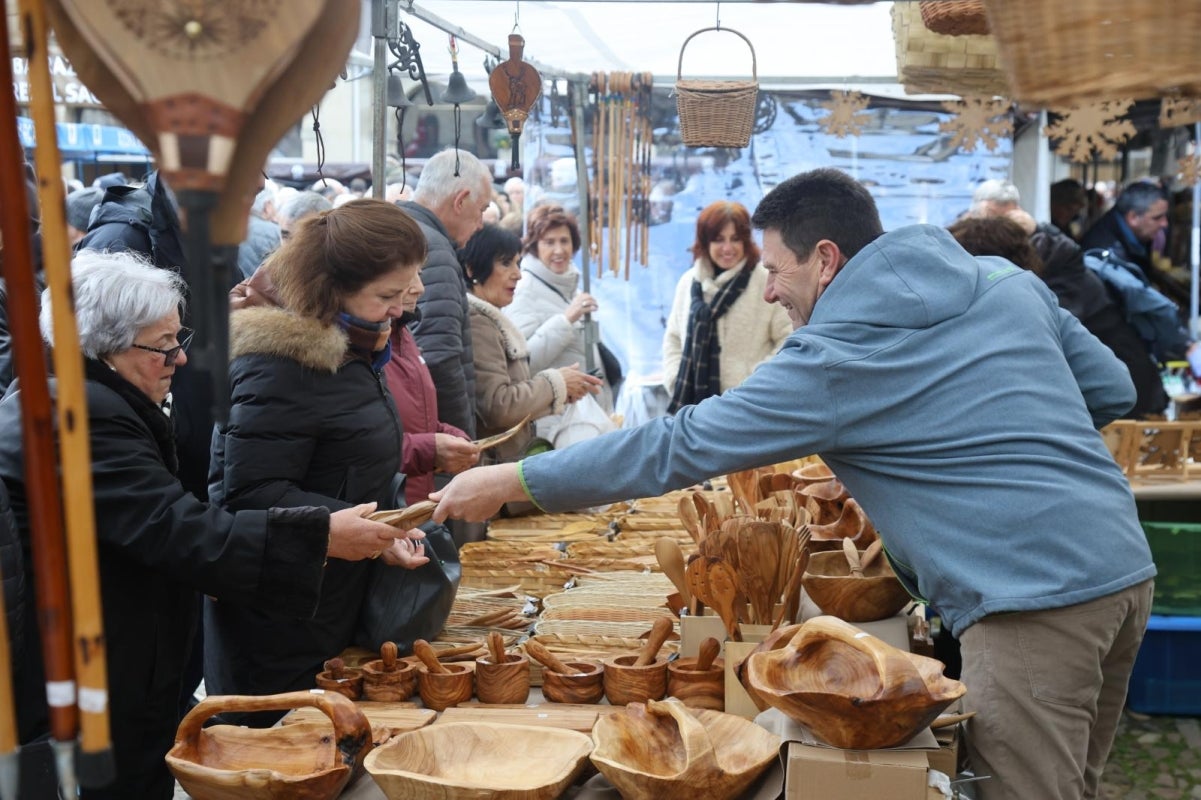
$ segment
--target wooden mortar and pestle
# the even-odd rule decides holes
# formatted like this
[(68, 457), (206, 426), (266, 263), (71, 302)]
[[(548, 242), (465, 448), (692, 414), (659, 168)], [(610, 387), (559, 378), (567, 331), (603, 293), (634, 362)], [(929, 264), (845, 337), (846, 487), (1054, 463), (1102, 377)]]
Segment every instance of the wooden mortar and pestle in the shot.
[(481, 702), (499, 704), (524, 704), (528, 699), (530, 684), (530, 664), (528, 658), (520, 653), (509, 654), (505, 652), (502, 635), (494, 630), (488, 637), (488, 655), (477, 659), (475, 672), (476, 694)]
[(667, 660), (658, 658), (659, 651), (674, 627), (670, 617), (659, 617), (655, 621), (646, 642), (638, 654), (617, 656), (606, 660), (603, 679), (605, 694), (612, 705), (625, 705), (629, 703), (642, 703), (648, 700), (658, 700), (664, 697), (667, 689)]
[(424, 638), (414, 641), (413, 650), (421, 663), (418, 667), (418, 691), (425, 707), (432, 710), (441, 711), (471, 699), (474, 692), (474, 678), (471, 664), (463, 663), (442, 664), (432, 646)]
[(708, 637), (701, 643), (696, 658), (682, 658), (668, 664), (668, 696), (679, 698), (686, 706), (724, 712), (724, 663), (715, 660), (722, 646), (716, 638)]
[(361, 670), (346, 668), (342, 659), (335, 657), (324, 662), (324, 670), (317, 675), (315, 680), (318, 688), (339, 693), (351, 700), (357, 700), (362, 696), (363, 678)]
[(399, 660), (397, 644), (385, 641), (380, 650), (381, 658), (365, 663), (362, 668), (363, 680), (363, 698), (373, 701), (395, 702), (408, 700), (416, 691), (417, 666), (414, 662)]
[(549, 702), (579, 704), (596, 704), (604, 697), (603, 665), (593, 661), (561, 661), (542, 644), (533, 639), (529, 639), (524, 643), (525, 651), (529, 656), (543, 665), (542, 688), (543, 695)]

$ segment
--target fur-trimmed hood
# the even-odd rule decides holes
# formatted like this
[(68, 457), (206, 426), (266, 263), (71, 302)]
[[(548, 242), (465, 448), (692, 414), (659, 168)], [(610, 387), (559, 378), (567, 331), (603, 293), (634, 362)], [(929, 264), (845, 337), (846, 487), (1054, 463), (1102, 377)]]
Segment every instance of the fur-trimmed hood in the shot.
[(259, 306), (245, 308), (232, 312), (230, 318), (230, 360), (243, 356), (257, 354), (275, 356), (288, 359), (310, 368), (330, 373), (337, 372), (346, 359), (349, 347), (348, 335), (336, 325), (325, 325), (314, 319), (300, 316), (280, 308)]
[(469, 292), (466, 296), (470, 310), (478, 312), (493, 322), (499, 329), (506, 354), (510, 359), (516, 360), (527, 359), (529, 355), (529, 350), (527, 340), (516, 326), (499, 308)]

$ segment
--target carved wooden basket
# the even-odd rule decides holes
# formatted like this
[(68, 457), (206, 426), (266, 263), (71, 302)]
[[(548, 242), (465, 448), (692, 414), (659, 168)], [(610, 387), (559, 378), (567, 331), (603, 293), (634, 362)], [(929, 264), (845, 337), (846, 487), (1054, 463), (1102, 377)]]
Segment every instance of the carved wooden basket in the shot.
[(866, 622), (892, 617), (912, 599), (883, 556), (874, 559), (864, 567), (862, 577), (852, 575), (850, 565), (842, 550), (812, 553), (802, 580), (802, 585), (808, 595), (823, 613), (851, 622)]
[[(353, 702), (338, 693), (305, 691), (257, 697), (241, 696), (211, 696), (200, 702), (179, 724), (175, 744), (165, 758), (178, 783), (196, 800), (278, 800), (331, 800), (340, 794), (373, 746), (370, 723)], [(225, 725), (202, 728), (204, 722), (217, 713), (292, 709), (313, 706), (327, 715), (329, 723), (309, 722), (264, 729)]]
[(490, 723), (442, 723), (400, 735), (369, 755), (364, 765), (389, 800), (550, 800), (559, 796), (584, 768), (593, 744), (587, 735), (566, 729)]
[(787, 647), (754, 654), (746, 662), (746, 677), (761, 698), (793, 719), (804, 724), (836, 748), (862, 750), (886, 748), (902, 744), (931, 723), (941, 711), (966, 692), (963, 683), (943, 676), (941, 661), (899, 650), (843, 621), (829, 616), (818, 616), (802, 624)]
[(740, 795), (779, 754), (780, 738), (742, 717), (704, 709), (689, 709), (679, 699), (628, 704), (625, 711), (600, 716), (593, 730), (593, 763), (625, 798), (653, 798), (657, 800), (726, 800)]

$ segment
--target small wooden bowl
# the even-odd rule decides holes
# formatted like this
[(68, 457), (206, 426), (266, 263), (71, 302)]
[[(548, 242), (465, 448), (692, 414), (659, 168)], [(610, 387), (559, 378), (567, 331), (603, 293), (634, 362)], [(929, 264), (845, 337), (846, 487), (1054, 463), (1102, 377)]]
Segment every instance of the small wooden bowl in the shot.
[(702, 708), (717, 711), (724, 711), (724, 664), (719, 658), (706, 670), (698, 670), (696, 666), (697, 658), (682, 658), (668, 664), (669, 673), (667, 694), (680, 700), (687, 706), (694, 708)]
[[(373, 746), (370, 722), (355, 705), (340, 693), (307, 691), (257, 697), (241, 696), (210, 696), (200, 702), (179, 724), (174, 745), (165, 758), (178, 783), (196, 800), (275, 800), (284, 796), (293, 800), (332, 800), (342, 792)], [(325, 722), (299, 723), (264, 729), (220, 725), (204, 728), (203, 723), (217, 713), (294, 709), (304, 707), (319, 708), (329, 719)]]
[(495, 663), (490, 656), (477, 659), (475, 672), (476, 694), (481, 702), (497, 704), (519, 704), (527, 702), (530, 686), (530, 663), (527, 657), (518, 653), (505, 653), (503, 662)]
[(666, 658), (658, 658), (649, 665), (641, 666), (634, 666), (638, 654), (630, 654), (608, 658), (604, 663), (603, 682), (605, 694), (611, 705), (623, 705), (661, 699), (666, 695), (668, 671)]
[(391, 800), (551, 800), (560, 796), (582, 771), (592, 747), (591, 738), (579, 732), (556, 728), (512, 725), (480, 722), (438, 724), (400, 735), (372, 753), (364, 765), (382, 791)]
[(417, 677), (417, 664), (411, 661), (397, 660), (395, 669), (387, 670), (382, 659), (366, 662), (362, 667), (363, 687), (362, 694), (365, 699), (373, 701), (395, 702), (408, 700), (416, 691)]
[(865, 622), (883, 619), (893, 616), (912, 600), (893, 572), (887, 561), (882, 555), (869, 564), (861, 578), (852, 575), (846, 557), (842, 550), (812, 553), (806, 570), (802, 577), (802, 585), (809, 596), (822, 612), (848, 622)]
[(578, 671), (574, 673), (559, 673), (544, 667), (542, 674), (543, 678), (542, 693), (548, 701), (557, 703), (588, 704), (599, 703), (604, 696), (605, 690), (603, 679), (603, 666), (600, 662), (582, 661), (567, 661), (564, 665)]
[(438, 711), (444, 710), (470, 700), (474, 692), (474, 677), (471, 664), (459, 663), (446, 663), (442, 665), (447, 671), (443, 673), (433, 673), (424, 665), (418, 665), (418, 690), (422, 701), (426, 708)]
[[(339, 693), (351, 700), (359, 700), (362, 694), (363, 678), (361, 670), (343, 667), (340, 659), (333, 659), (325, 664), (326, 669), (317, 674), (315, 681), (318, 688)], [(337, 665), (332, 665), (335, 660)]]

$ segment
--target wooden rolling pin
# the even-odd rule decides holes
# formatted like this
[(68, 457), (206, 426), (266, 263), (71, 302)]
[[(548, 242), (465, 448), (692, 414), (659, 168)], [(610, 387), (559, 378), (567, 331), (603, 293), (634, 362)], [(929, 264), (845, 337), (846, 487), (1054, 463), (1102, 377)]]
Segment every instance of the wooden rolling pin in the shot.
[(441, 674), (449, 672), (438, 659), (437, 655), (432, 646), (425, 639), (417, 639), (413, 645), (413, 652), (427, 668), (430, 673)]
[(646, 666), (654, 662), (662, 646), (672, 631), (673, 625), (671, 618), (667, 617), (659, 617), (655, 621), (647, 640), (633, 666)]

